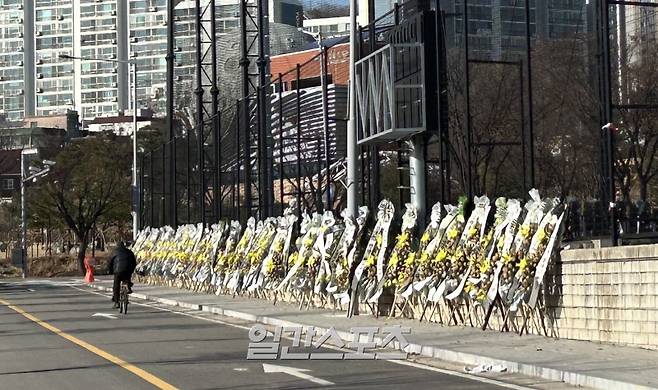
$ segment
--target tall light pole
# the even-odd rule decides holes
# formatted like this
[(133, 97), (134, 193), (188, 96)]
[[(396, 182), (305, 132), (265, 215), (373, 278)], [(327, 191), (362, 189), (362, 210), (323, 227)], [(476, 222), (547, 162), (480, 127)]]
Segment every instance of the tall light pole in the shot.
[(133, 120), (132, 146), (133, 146), (132, 180), (131, 189), (131, 198), (132, 208), (131, 212), (132, 218), (133, 242), (136, 238), (139, 227), (138, 224), (138, 215), (139, 203), (137, 198), (139, 193), (137, 189), (137, 179), (138, 175), (137, 158), (137, 71), (136, 62), (133, 60), (125, 60), (98, 58), (82, 57), (77, 57), (64, 54), (60, 54), (59, 57), (63, 59), (73, 59), (89, 61), (98, 61), (115, 63), (130, 64), (133, 77), (133, 86), (132, 90), (133, 94), (132, 102)]
[(28, 275), (27, 248), (27, 205), (26, 186), (29, 181), (36, 181), (37, 178), (45, 176), (50, 171), (50, 167), (56, 163), (48, 160), (43, 160), (43, 164), (47, 166), (42, 169), (31, 168), (27, 166), (26, 156), (34, 155), (38, 155), (38, 150), (34, 148), (30, 148), (21, 150), (21, 255), (22, 277), (25, 279)]

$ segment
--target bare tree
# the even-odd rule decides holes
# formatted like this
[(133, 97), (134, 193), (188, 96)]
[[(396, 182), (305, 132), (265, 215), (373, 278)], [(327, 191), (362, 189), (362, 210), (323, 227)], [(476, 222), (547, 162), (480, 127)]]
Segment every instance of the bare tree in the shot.
[[(638, 198), (643, 201), (647, 201), (649, 197), (648, 190), (650, 184), (658, 173), (658, 109), (644, 108), (637, 109), (626, 106), (618, 111), (618, 126), (617, 142), (619, 158), (619, 165), (627, 165), (637, 186)], [(622, 92), (617, 98), (622, 103), (630, 105), (658, 104), (658, 49), (655, 44), (651, 45), (632, 43), (628, 48), (629, 56), (625, 63), (621, 64)]]
[(75, 235), (80, 246), (77, 257), (81, 272), (84, 272), (84, 259), (94, 226), (106, 216), (112, 214), (114, 220), (129, 219), (130, 213), (129, 201), (130, 197), (130, 147), (128, 143), (108, 137), (95, 137), (80, 140), (69, 145), (56, 156), (54, 169), (44, 182), (35, 189), (35, 198), (41, 200), (34, 206), (43, 213), (54, 213)]

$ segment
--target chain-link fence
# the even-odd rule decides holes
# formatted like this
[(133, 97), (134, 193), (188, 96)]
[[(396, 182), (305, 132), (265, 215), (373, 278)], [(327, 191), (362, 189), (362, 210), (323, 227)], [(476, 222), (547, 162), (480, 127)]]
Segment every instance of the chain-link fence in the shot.
[[(141, 182), (141, 226), (162, 226), (175, 219), (177, 224), (216, 221), (222, 218), (243, 220), (252, 215), (261, 215), (263, 203), (260, 176), (265, 174), (271, 184), (272, 212), (279, 214), (292, 199), (309, 211), (343, 208), (345, 188), (342, 183), (345, 172), (345, 136), (347, 121), (347, 85), (349, 77), (349, 46), (345, 37), (332, 37), (299, 54), (274, 56), (272, 60), (272, 77), (266, 87), (269, 128), (265, 142), (267, 149), (265, 165), (260, 163), (258, 109), (258, 93), (237, 99), (225, 106), (217, 115), (219, 137), (214, 138), (212, 117), (202, 123), (186, 130), (176, 138), (142, 157)], [(175, 168), (175, 186), (168, 183)]]
[[(454, 202), (463, 193), (524, 198), (532, 186), (553, 197), (583, 199), (573, 206), (571, 237), (603, 234), (610, 227), (610, 198), (622, 203), (616, 224), (626, 232), (656, 230), (647, 212), (629, 213), (636, 199), (652, 204), (655, 176), (655, 111), (653, 51), (658, 47), (647, 23), (655, 19), (655, 6), (609, 5), (604, 16), (602, 2), (529, 2), (511, 0), (500, 6), (459, 1), (406, 1), (359, 29), (359, 58), (363, 58), (391, 42), (416, 42), (433, 46), (427, 72), (435, 87), (428, 84), (428, 111), (441, 113), (427, 128), (426, 175), (427, 203)], [(257, 55), (251, 51), (248, 71), (242, 73), (238, 26), (223, 32), (219, 44), (220, 109), (214, 122), (212, 111), (204, 100), (207, 115), (201, 120), (187, 120), (175, 142), (144, 156), (142, 174), (142, 224), (155, 226), (231, 218), (242, 220), (253, 214), (260, 217), (278, 214), (293, 199), (310, 211), (344, 208), (349, 48), (348, 37), (324, 37), (321, 50), (316, 39), (289, 26), (276, 26), (270, 30), (274, 47), (266, 84), (257, 83)], [(404, 140), (380, 144), (359, 146), (359, 198), (362, 204), (373, 205), (386, 196), (399, 207), (410, 198), (409, 147)], [(620, 123), (613, 169), (617, 193), (610, 195), (603, 135), (605, 88), (611, 91), (611, 122)], [(609, 64), (612, 77), (608, 87), (602, 84), (605, 19), (608, 23)], [(187, 95), (178, 111), (198, 119), (191, 87), (180, 86)], [(251, 93), (244, 97), (240, 87), (244, 74), (249, 75)], [(414, 21), (421, 12), (434, 14), (436, 18)], [(175, 187), (169, 182), (175, 168)], [(428, 20), (435, 24), (434, 30), (428, 28)]]

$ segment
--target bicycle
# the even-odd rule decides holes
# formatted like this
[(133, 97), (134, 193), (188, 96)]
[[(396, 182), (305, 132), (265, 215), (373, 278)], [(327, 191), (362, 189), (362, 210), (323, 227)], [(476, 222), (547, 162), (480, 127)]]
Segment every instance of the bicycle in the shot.
[(129, 291), (128, 282), (123, 281), (125, 282), (121, 282), (121, 287), (119, 297), (119, 312), (125, 314), (127, 314), (127, 310), (129, 302)]

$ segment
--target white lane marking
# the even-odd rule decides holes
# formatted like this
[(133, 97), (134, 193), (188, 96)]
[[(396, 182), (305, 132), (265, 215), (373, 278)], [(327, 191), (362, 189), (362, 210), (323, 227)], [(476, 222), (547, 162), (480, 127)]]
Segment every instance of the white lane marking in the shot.
[(93, 317), (100, 317), (110, 319), (117, 319), (117, 318), (114, 314), (104, 313), (96, 313), (91, 316)]
[(238, 367), (240, 368), (236, 368), (232, 369), (235, 371), (242, 372), (248, 371), (248, 369), (246, 368)]
[(292, 367), (269, 364), (263, 363), (263, 371), (266, 373), (283, 373), (321, 385), (328, 386), (335, 383), (319, 378), (304, 373), (312, 370)]
[[(384, 362), (409, 366), (419, 369), (458, 377), (514, 390), (536, 390), (532, 388), (513, 384), (479, 376), (439, 368), (421, 364), (405, 360), (385, 360)], [(138, 305), (151, 308), (162, 311), (172, 313), (189, 317), (210, 322), (218, 323), (224, 325), (246, 330), (250, 330), (252, 328), (216, 319), (207, 318), (187, 313), (159, 307), (150, 304), (133, 302)], [(83, 292), (90, 293), (106, 297), (111, 295), (99, 292), (68, 285), (72, 288)], [(345, 351), (345, 349), (331, 345), (324, 344), (324, 348), (340, 351)], [(293, 337), (282, 335), (280, 336), (288, 340), (293, 340)], [(268, 332), (269, 336), (273, 332)]]
[[(160, 311), (172, 313), (189, 317), (234, 327), (250, 331), (251, 327), (245, 326), (240, 325), (227, 322), (216, 319), (207, 318), (200, 316), (192, 314), (160, 307), (147, 303), (143, 303), (135, 302), (131, 301), (130, 303), (158, 310)], [(80, 288), (73, 286), (68, 286), (74, 289), (84, 292), (93, 294), (105, 297), (110, 297), (110, 295), (101, 292)]]
[(28, 288), (27, 291), (31, 292), (35, 292), (37, 290)]

